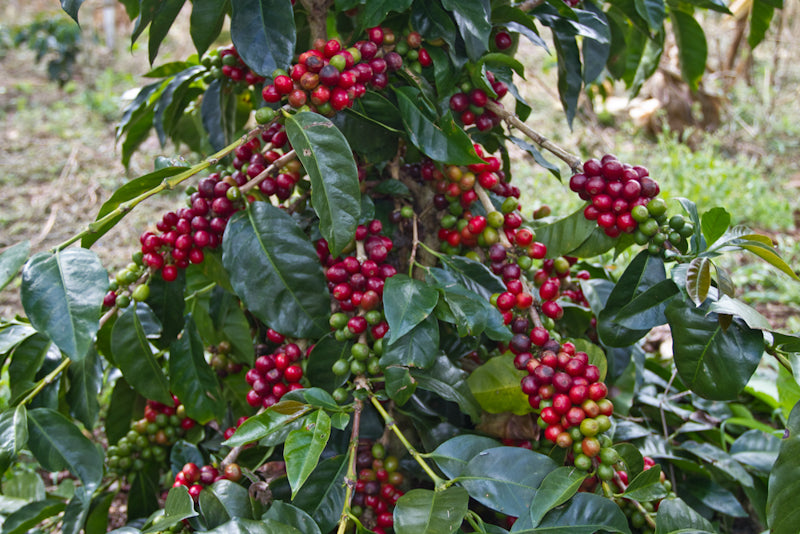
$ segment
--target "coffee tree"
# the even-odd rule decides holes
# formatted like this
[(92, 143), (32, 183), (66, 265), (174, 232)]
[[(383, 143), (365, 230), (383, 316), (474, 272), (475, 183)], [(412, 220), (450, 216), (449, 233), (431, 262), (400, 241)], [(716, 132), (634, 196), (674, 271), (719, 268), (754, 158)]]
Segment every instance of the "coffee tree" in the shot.
[[(706, 11), (727, 12), (721, 0), (617, 2), (507, 1), (212, 0), (192, 4), (190, 32), (198, 55), (156, 67), (123, 116), (118, 132), (125, 164), (151, 131), (198, 154), (193, 165), (159, 159), (153, 172), (119, 187), (84, 231), (51, 250), (32, 255), (24, 242), (0, 254), (0, 285), (20, 274), (25, 315), (0, 322), (0, 351), (7, 363), (10, 397), (0, 428), (4, 531), (119, 532), (383, 533), (512, 532), (797, 532), (800, 416), (797, 376), (800, 338), (774, 331), (764, 317), (740, 300), (720, 257), (735, 252), (752, 253), (797, 280), (766, 237), (732, 224), (722, 206), (700, 213), (689, 198), (665, 203), (644, 162), (623, 162), (608, 153), (577, 157), (526, 124), (530, 109), (514, 85), (525, 69), (515, 56), (521, 38), (546, 48), (558, 59), (558, 89), (568, 122), (573, 120), (581, 92), (607, 79), (624, 81), (634, 93), (656, 68), (666, 42), (674, 37), (686, 83), (696, 87), (705, 67), (706, 39), (697, 18)], [(187, 200), (144, 228), (127, 267), (110, 276), (90, 247), (139, 204), (160, 191), (181, 187)], [(585, 201), (572, 215), (522, 205), (507, 147), (515, 143)], [(135, 23), (133, 42), (147, 31), (151, 63), (185, 1), (123, 2)], [(757, 0), (752, 7), (751, 45), (759, 44), (777, 2)], [(658, 325), (669, 325), (674, 355), (662, 358), (644, 337)], [(212, 49), (228, 16), (233, 44)], [(605, 267), (611, 258), (630, 258), (619, 275)], [(41, 486), (50, 480), (47, 492), (20, 493), (13, 488)], [(62, 1), (76, 21), (81, 1)]]

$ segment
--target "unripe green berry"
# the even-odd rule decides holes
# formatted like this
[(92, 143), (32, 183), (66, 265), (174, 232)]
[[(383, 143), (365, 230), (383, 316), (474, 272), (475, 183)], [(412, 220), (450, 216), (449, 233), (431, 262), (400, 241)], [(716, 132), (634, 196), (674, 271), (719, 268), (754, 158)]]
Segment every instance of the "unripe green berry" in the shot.
[(404, 218), (408, 219), (412, 219), (414, 215), (414, 211), (412, 207), (407, 205), (406, 205), (401, 208), (401, 216)]
[(145, 284), (140, 284), (142, 285), (137, 286), (131, 295), (134, 301), (141, 302), (146, 301), (150, 294), (150, 290), (149, 286)]
[(518, 200), (513, 197), (507, 197), (504, 201), (501, 207), (502, 214), (508, 214), (514, 212), (517, 208), (519, 204)]
[(639, 223), (643, 223), (650, 218), (650, 213), (647, 207), (642, 205), (635, 205), (631, 211), (631, 215), (634, 220)]
[(666, 204), (663, 199), (657, 198), (651, 200), (647, 205), (648, 210), (651, 215), (656, 217), (664, 214), (667, 208)]
[(125, 295), (119, 295), (116, 300), (116, 306), (119, 308), (127, 308), (130, 304), (131, 300), (129, 296)]
[(335, 375), (340, 376), (346, 375), (350, 370), (350, 365), (348, 361), (343, 359), (340, 359), (335, 362), (332, 367), (332, 371)]

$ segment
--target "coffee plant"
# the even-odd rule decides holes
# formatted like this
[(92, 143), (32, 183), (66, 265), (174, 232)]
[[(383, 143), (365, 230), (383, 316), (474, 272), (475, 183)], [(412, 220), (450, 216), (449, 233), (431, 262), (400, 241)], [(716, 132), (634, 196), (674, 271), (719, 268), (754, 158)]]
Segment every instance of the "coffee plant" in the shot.
[[(197, 55), (156, 67), (124, 113), (117, 132), (126, 165), (150, 131), (195, 153), (193, 165), (160, 159), (154, 171), (116, 189), (87, 228), (53, 249), (32, 254), (26, 242), (0, 253), (0, 289), (21, 273), (20, 294), (25, 316), (1, 319), (0, 343), (11, 396), (0, 418), (1, 532), (140, 532), (357, 533), (754, 532), (796, 533), (800, 519), (800, 337), (775, 331), (761, 314), (740, 300), (720, 256), (749, 252), (798, 281), (769, 238), (732, 223), (722, 206), (700, 213), (689, 198), (665, 202), (645, 162), (624, 162), (610, 154), (573, 155), (525, 123), (531, 111), (515, 85), (526, 72), (516, 56), (521, 38), (548, 49), (558, 60), (558, 92), (570, 124), (583, 90), (621, 79), (634, 93), (655, 69), (667, 42), (674, 38), (685, 81), (695, 87), (704, 71), (707, 42), (698, 18), (728, 11), (722, 0), (661, 1), (351, 0), (210, 0), (191, 4), (190, 29)], [(143, 228), (126, 267), (110, 275), (90, 248), (139, 204), (161, 191), (184, 190), (186, 201)], [(573, 214), (523, 205), (507, 148), (515, 143), (587, 203)], [(123, 1), (135, 22), (133, 41), (147, 34), (151, 63), (185, 1)], [(754, 1), (752, 31), (759, 32), (781, 1)], [(661, 352), (650, 332), (666, 324), (673, 350)], [(231, 44), (212, 48), (229, 16)], [(76, 20), (81, 1), (62, 1), (63, 8)]]

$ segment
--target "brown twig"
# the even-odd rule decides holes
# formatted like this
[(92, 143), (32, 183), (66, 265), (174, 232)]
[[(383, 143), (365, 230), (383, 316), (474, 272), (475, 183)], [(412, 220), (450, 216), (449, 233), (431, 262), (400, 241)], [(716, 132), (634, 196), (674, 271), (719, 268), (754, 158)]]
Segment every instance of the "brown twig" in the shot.
[(350, 442), (348, 448), (348, 468), (345, 477), (345, 482), (346, 490), (344, 504), (340, 518), (337, 534), (343, 534), (346, 530), (351, 507), (350, 506), (355, 488), (356, 482), (356, 477), (357, 455), (360, 427), (360, 421), (363, 408), (363, 401), (357, 398), (354, 404), (353, 425)]

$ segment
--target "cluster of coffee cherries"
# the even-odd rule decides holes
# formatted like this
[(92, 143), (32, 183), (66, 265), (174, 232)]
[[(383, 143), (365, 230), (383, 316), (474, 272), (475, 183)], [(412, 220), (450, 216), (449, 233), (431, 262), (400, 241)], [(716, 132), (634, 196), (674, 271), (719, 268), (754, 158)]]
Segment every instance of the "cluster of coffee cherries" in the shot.
[[(543, 430), (546, 439), (562, 448), (572, 447), (574, 443), (579, 443), (583, 454), (593, 459), (601, 449), (598, 436), (610, 428), (611, 424), (609, 417), (613, 412), (613, 403), (607, 398), (608, 388), (601, 380), (598, 367), (590, 363), (587, 353), (575, 350), (575, 345), (570, 342), (560, 343), (549, 339), (549, 334), (538, 327), (532, 330), (529, 337), (522, 334), (515, 334), (508, 347), (515, 354), (514, 367), (529, 372), (521, 381), (522, 392), (528, 395), (530, 406), (541, 411), (537, 423)], [(531, 346), (542, 342), (540, 355), (535, 356), (530, 352)]]
[[(588, 280), (591, 275), (587, 270), (579, 270), (573, 274), (573, 268), (577, 261), (575, 257), (564, 256), (556, 258), (545, 259), (542, 263), (542, 267), (533, 274), (533, 283), (538, 289), (538, 293), (541, 300), (543, 313), (548, 317), (556, 319), (563, 315), (563, 310), (557, 299), (563, 297), (578, 305), (589, 308), (589, 304), (579, 284), (575, 283), (573, 277), (578, 280)], [(593, 327), (596, 322), (593, 317)]]
[(124, 268), (119, 270), (109, 282), (109, 290), (104, 297), (103, 306), (109, 308), (116, 305), (119, 308), (125, 308), (130, 304), (132, 300), (138, 302), (144, 301), (149, 297), (150, 289), (148, 283), (138, 283), (142, 278), (146, 271), (143, 264), (143, 254), (137, 250), (132, 256), (132, 261)]
[(300, 109), (305, 107), (327, 116), (351, 106), (355, 101), (366, 93), (368, 86), (380, 90), (387, 86), (389, 73), (396, 71), (403, 66), (403, 57), (395, 51), (385, 52), (385, 48), (393, 46), (395, 42), (394, 34), (381, 27), (367, 29), (368, 40), (359, 41), (352, 47), (345, 49), (337, 39), (315, 41), (313, 48), (299, 55), (298, 62), (287, 71), (279, 69), (273, 72), (273, 82), (264, 86), (262, 96), (265, 102), (272, 104), (284, 101), (293, 108)]
[[(408, 68), (412, 71), (418, 73), (422, 73), (422, 69), (432, 65), (432, 60), (429, 53), (422, 45), (423, 38), (420, 33), (413, 31), (398, 38), (394, 38), (396, 44), (393, 52), (400, 54)], [(384, 29), (384, 41), (391, 30)], [(390, 40), (394, 39), (390, 36)]]
[(247, 181), (243, 174), (235, 178), (231, 175), (223, 176), (216, 172), (199, 181), (196, 191), (191, 192), (189, 199), (190, 207), (183, 208), (165, 213), (156, 225), (157, 232), (147, 231), (140, 236), (141, 249), (144, 264), (152, 270), (160, 272), (163, 279), (170, 282), (177, 278), (179, 270), (204, 261), (204, 248), (214, 249), (219, 246), (229, 218), (242, 206), (241, 194), (238, 187)]
[(637, 206), (646, 206), (660, 191), (659, 184), (649, 177), (649, 172), (644, 166), (633, 166), (620, 162), (614, 155), (606, 154), (601, 160), (591, 159), (583, 163), (583, 172), (570, 177), (569, 186), (572, 191), (578, 193), (581, 199), (591, 201), (584, 210), (584, 215), (587, 220), (596, 221), (608, 236), (614, 238), (623, 233), (634, 233), (639, 223), (632, 215), (632, 210)]
[(210, 353), (209, 364), (221, 378), (241, 372), (243, 368), (242, 364), (230, 358), (231, 346), (228, 341), (223, 341), (216, 345), (208, 348), (208, 352)]
[(256, 359), (253, 368), (249, 369), (245, 376), (246, 381), (251, 388), (246, 395), (246, 401), (251, 406), (268, 408), (278, 402), (287, 392), (304, 388), (300, 382), (303, 377), (303, 368), (301, 362), (303, 351), (296, 343), (284, 343), (285, 337), (270, 328), (267, 335), (270, 342), (283, 344), (270, 353), (268, 344), (256, 344)]
[(385, 447), (380, 443), (372, 443), (366, 440), (360, 440), (357, 451), (356, 465), (358, 470), (358, 478), (356, 482), (351, 511), (360, 520), (363, 525), (372, 530), (376, 534), (387, 534), (393, 526), (393, 510), (397, 501), (404, 493), (399, 489), (404, 481), (404, 475), (399, 469), (399, 463), (397, 458), (386, 454)]
[[(663, 499), (658, 499), (647, 501), (640, 501), (638, 506), (631, 500), (616, 496), (615, 501), (628, 518), (629, 525), (632, 527), (632, 532), (639, 534), (653, 534), (654, 530), (648, 523), (645, 515), (652, 517), (658, 510), (660, 504)], [(613, 481), (621, 493), (625, 491), (629, 482), (628, 478), (628, 474), (623, 468), (616, 472), (616, 476)], [(674, 498), (675, 494), (672, 490), (672, 484), (667, 478), (662, 470), (659, 482), (667, 495), (665, 498)], [(644, 456), (643, 459), (645, 472), (653, 467), (657, 464), (650, 456)]]
[(695, 226), (679, 213), (668, 218), (666, 203), (661, 199), (654, 199), (645, 206), (636, 206), (632, 211), (632, 217), (640, 224), (634, 234), (634, 241), (640, 245), (647, 245), (649, 253), (653, 255), (662, 254), (669, 245), (684, 253), (688, 247), (688, 240), (695, 232)]
[(118, 473), (123, 474), (133, 471), (141, 471), (149, 463), (156, 463), (163, 464), (168, 457), (169, 448), (189, 430), (195, 426), (196, 422), (190, 418), (186, 417), (184, 405), (173, 395), (173, 405), (167, 405), (151, 400), (147, 401), (144, 411), (144, 417), (131, 423), (129, 432), (117, 441), (117, 443), (108, 447), (106, 456), (109, 469)]
[(235, 463), (231, 463), (225, 466), (222, 472), (212, 465), (203, 465), (201, 468), (194, 463), (190, 462), (185, 464), (179, 472), (175, 475), (173, 487), (184, 486), (188, 488), (189, 495), (196, 501), (204, 488), (219, 480), (225, 479), (234, 482), (238, 482), (242, 477), (242, 472), (240, 466)]
[(210, 70), (204, 79), (207, 84), (217, 79), (226, 79), (245, 86), (261, 85), (265, 79), (250, 69), (240, 57), (233, 44), (210, 52), (203, 57), (202, 64)]
[(496, 114), (485, 108), (490, 100), (496, 103), (508, 92), (508, 87), (504, 82), (497, 80), (492, 72), (487, 71), (486, 78), (495, 95), (488, 94), (484, 89), (472, 86), (470, 82), (464, 82), (461, 87), (461, 91), (454, 94), (449, 101), (449, 107), (458, 117), (461, 123), (466, 126), (473, 125), (480, 131), (486, 131), (500, 124), (501, 120)]

